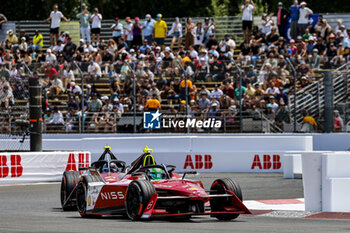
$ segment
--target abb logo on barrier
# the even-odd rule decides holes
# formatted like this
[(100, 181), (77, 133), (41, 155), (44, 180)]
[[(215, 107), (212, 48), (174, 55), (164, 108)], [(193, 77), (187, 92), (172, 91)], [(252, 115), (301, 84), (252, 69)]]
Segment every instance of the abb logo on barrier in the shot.
[(0, 155), (0, 178), (4, 178), (9, 176), (9, 172), (11, 172), (11, 177), (18, 177), (22, 176), (23, 170), (23, 168), (21, 164), (21, 156), (19, 155), (11, 155), (9, 156), (10, 160), (9, 162), (7, 156), (3, 155)]
[(204, 162), (203, 160), (203, 156), (201, 155), (195, 155), (194, 158), (195, 163), (194, 164), (191, 155), (187, 155), (186, 158), (184, 165), (184, 169), (186, 169), (189, 167), (192, 169), (211, 169), (213, 165), (212, 158), (212, 156), (210, 155), (204, 155)]
[[(70, 152), (67, 164), (65, 171), (78, 171), (76, 164), (75, 154)], [(78, 168), (89, 167), (89, 153), (79, 153), (78, 156), (79, 161), (78, 162)]]
[(266, 170), (271, 168), (275, 170), (277, 170), (281, 168), (280, 155), (273, 155), (272, 158), (272, 163), (271, 160), (271, 156), (269, 155), (263, 155), (263, 166), (260, 159), (260, 158), (258, 154), (257, 153), (254, 157), (254, 159), (251, 168), (252, 170), (256, 168), (257, 166), (260, 170), (262, 169)]

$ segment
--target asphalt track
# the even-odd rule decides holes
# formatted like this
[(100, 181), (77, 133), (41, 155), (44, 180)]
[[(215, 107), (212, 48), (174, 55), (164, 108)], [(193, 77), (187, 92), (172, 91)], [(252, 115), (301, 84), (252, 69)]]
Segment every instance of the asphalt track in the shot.
[[(215, 219), (208, 216), (195, 217), (188, 221), (174, 221), (158, 220), (138, 222), (132, 222), (126, 218), (118, 217), (104, 217), (100, 219), (84, 219), (76, 212), (64, 212), (60, 209), (59, 194), (59, 184), (34, 185), (6, 186), (0, 186), (0, 232), (140, 232), (144, 233), (167, 232), (255, 232), (279, 233), (284, 232), (350, 232), (350, 224), (349, 220), (310, 219), (291, 217), (275, 217), (242, 215), (233, 221), (227, 222), (220, 222)], [(243, 191), (244, 200), (256, 200), (290, 198), (298, 198), (303, 197), (302, 183), (302, 179), (290, 180), (283, 179), (282, 174), (234, 174), (230, 173), (218, 174), (209, 173), (197, 176), (196, 179), (201, 179), (207, 188), (215, 178), (226, 177), (235, 178), (240, 184)]]

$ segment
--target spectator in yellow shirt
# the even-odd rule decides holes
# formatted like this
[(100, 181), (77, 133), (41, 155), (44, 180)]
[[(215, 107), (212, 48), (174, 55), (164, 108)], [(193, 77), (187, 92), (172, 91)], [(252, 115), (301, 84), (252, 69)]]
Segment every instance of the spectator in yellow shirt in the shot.
[(30, 46), (29, 46), (28, 50), (31, 51), (38, 51), (42, 49), (43, 45), (43, 35), (37, 30), (35, 30), (35, 35), (33, 37), (33, 44)]
[(164, 50), (164, 43), (167, 32), (167, 25), (165, 21), (163, 20), (162, 19), (162, 14), (157, 14), (157, 20), (154, 25), (154, 37), (155, 41), (157, 44), (162, 46), (162, 50)]
[(156, 111), (161, 109), (161, 105), (158, 99), (157, 98), (157, 94), (153, 94), (151, 99), (148, 99), (145, 105), (145, 110), (152, 111)]

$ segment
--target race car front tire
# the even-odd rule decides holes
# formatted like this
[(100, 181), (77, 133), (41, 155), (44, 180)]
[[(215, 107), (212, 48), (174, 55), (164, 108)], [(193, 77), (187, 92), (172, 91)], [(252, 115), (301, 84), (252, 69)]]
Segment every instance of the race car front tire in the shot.
[(65, 211), (74, 210), (76, 210), (76, 194), (75, 190), (74, 190), (78, 182), (79, 176), (79, 172), (75, 171), (65, 171), (62, 178), (61, 185), (61, 190), (60, 197), (62, 209)]
[[(241, 189), (238, 183), (235, 181), (229, 178), (224, 178), (222, 179), (218, 179), (214, 181), (211, 187), (211, 193), (216, 194), (226, 194), (226, 190), (228, 190), (232, 192), (243, 202), (243, 198)], [(214, 211), (224, 211), (224, 207), (227, 206), (231, 206), (235, 203), (232, 203), (232, 199), (228, 197), (223, 197), (221, 198), (211, 198), (210, 200), (211, 210)], [(215, 214), (213, 216), (220, 220), (226, 221), (231, 220), (236, 218), (240, 215), (238, 214)]]
[(152, 196), (156, 191), (153, 185), (150, 181), (146, 180), (138, 180), (131, 182), (128, 187), (128, 191), (127, 191), (125, 204), (127, 215), (131, 220), (135, 221), (140, 219), (146, 207)]

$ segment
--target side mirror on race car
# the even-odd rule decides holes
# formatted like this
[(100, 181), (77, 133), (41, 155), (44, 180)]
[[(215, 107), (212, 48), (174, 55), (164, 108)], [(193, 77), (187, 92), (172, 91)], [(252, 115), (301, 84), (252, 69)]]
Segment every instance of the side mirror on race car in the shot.
[(184, 179), (187, 174), (196, 175), (199, 173), (196, 171), (188, 171), (184, 173), (182, 179)]

